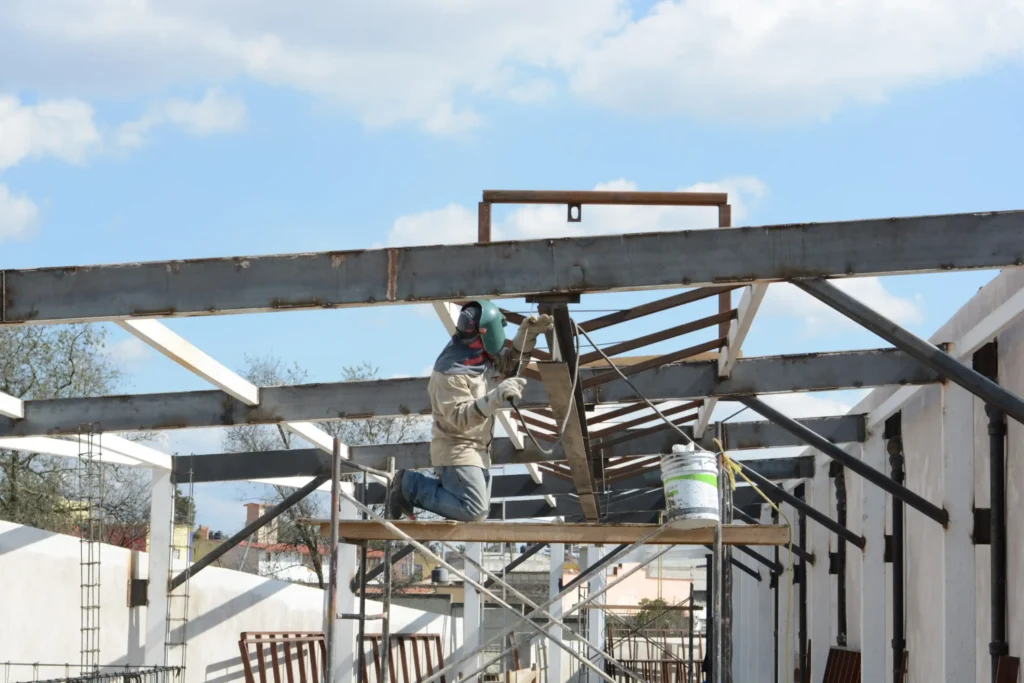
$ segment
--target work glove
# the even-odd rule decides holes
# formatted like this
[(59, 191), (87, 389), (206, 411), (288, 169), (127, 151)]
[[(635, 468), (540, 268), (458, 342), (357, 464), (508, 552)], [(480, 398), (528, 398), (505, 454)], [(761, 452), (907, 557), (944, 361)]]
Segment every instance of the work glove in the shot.
[(551, 315), (545, 314), (539, 316), (535, 315), (528, 316), (520, 325), (513, 341), (513, 349), (518, 353), (529, 353), (533, 351), (536, 345), (537, 337), (542, 333), (549, 331), (553, 329), (553, 319)]
[(479, 411), (486, 417), (491, 417), (506, 404), (509, 399), (521, 399), (527, 380), (519, 377), (513, 377), (503, 380), (500, 384), (483, 396), (476, 400), (476, 405)]

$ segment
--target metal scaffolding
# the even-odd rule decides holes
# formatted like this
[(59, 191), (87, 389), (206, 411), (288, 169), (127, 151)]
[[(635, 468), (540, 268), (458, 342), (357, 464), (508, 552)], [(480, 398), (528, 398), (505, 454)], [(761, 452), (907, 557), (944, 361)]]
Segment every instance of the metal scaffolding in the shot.
[[(575, 630), (566, 617), (584, 610), (602, 610), (598, 597), (681, 542), (712, 547), (706, 602), (711, 617), (705, 642), (715, 682), (730, 683), (735, 584), (753, 580), (777, 587), (793, 580), (777, 546), (786, 545), (800, 585), (799, 669), (809, 676), (806, 625), (807, 567), (830, 561), (827, 548), (807, 547), (808, 521), (847, 552), (874, 553), (882, 540), (846, 527), (846, 476), (891, 494), (901, 519), (904, 504), (948, 528), (954, 513), (846, 450), (852, 444), (868, 449), (872, 431), (920, 388), (951, 381), (991, 407), (994, 469), (1002, 472), (1004, 419), (1024, 420), (1024, 401), (963, 360), (1007, 325), (1008, 315), (997, 316), (954, 349), (923, 341), (835, 287), (829, 279), (984, 268), (1014, 268), (1024, 263), (1024, 211), (735, 228), (725, 193), (536, 192), (488, 190), (481, 196), (476, 244), (67, 268), (0, 271), (0, 325), (110, 320), (212, 383), (216, 390), (52, 400), (22, 400), (0, 394), (0, 438), (37, 439), (25, 447), (68, 448), (59, 437), (78, 436), (80, 502), (83, 672), (99, 666), (99, 547), (103, 532), (103, 461), (150, 466), (164, 491), (198, 483), (243, 480), (291, 480), (296, 492), (195, 564), (174, 537), (174, 500), (153, 500), (153, 516), (169, 522), (170, 545), (152, 549), (149, 618), (164, 624), (163, 666), (178, 646), (185, 666), (190, 578), (304, 497), (331, 485), (328, 663), (337, 667), (336, 620), (358, 620), (359, 678), (365, 669), (366, 582), (382, 574), (381, 683), (390, 678), (392, 562), (415, 551), (445, 567), (471, 591), (516, 614), (512, 625), (429, 674), (421, 683), (430, 683), (456, 670), (471, 679), (516, 647), (516, 627), (575, 660), (589, 678), (669, 682), (667, 670), (650, 673), (586, 620)], [(316, 425), (316, 421), (430, 414), (426, 378), (257, 387), (170, 331), (158, 318), (429, 302), (450, 334), (459, 301), (476, 298), (523, 298), (556, 321), (546, 348), (523, 356), (519, 372), (531, 380), (519, 404), (496, 415), (507, 436), (491, 442), (493, 466), (523, 465), (527, 473), (494, 476), (491, 518), (508, 524), (418, 525), (383, 520), (370, 506), (386, 503), (395, 470), (431, 468), (430, 442), (347, 446)], [(750, 484), (720, 485), (719, 523), (713, 532), (683, 532), (666, 524), (659, 458), (687, 442), (725, 458), (764, 448), (809, 446), (840, 464), (842, 505), (838, 519), (797, 490), (816, 474), (814, 456), (741, 462)], [(493, 204), (565, 204), (569, 222), (581, 221), (585, 204), (704, 206), (718, 211), (718, 230), (692, 231), (490, 243)], [(742, 347), (768, 286), (787, 281), (892, 344), (890, 348), (764, 357), (744, 356)], [(532, 600), (508, 580), (516, 561), (497, 573), (451, 543), (514, 538), (540, 548), (549, 543), (621, 544), (544, 601)], [(172, 457), (110, 438), (114, 451), (101, 449), (93, 424), (108, 432), (276, 424), (310, 442), (311, 449)], [(794, 419), (763, 401), (771, 394), (900, 385), (894, 396), (871, 413)], [(681, 288), (685, 290), (579, 322), (571, 314), (584, 294)], [(601, 587), (596, 578), (617, 559), (644, 545), (662, 546), (634, 568)], [(624, 328), (633, 321), (666, 312), (676, 318), (710, 304), (712, 309), (638, 336)], [(1005, 561), (1005, 505), (1001, 494), (994, 496), (989, 522), (998, 563)], [(738, 401), (767, 421), (714, 421), (713, 414), (718, 400)], [(688, 655), (672, 654), (689, 682), (696, 674), (691, 593)], [(1005, 611), (993, 603), (993, 655), (1005, 655)], [(384, 563), (368, 573), (366, 542), (385, 540)], [(362, 544), (358, 570), (339, 564), (344, 544)], [(358, 613), (340, 613), (337, 598), (359, 588)], [(993, 569), (993, 601), (1005, 603), (1005, 569)], [(425, 545), (434, 540), (465, 562), (462, 571)], [(778, 526), (782, 502), (797, 510), (792, 529)], [(597, 344), (590, 334), (614, 328), (622, 341)], [(840, 635), (845, 645), (846, 575), (842, 574)], [(358, 490), (342, 484), (343, 472), (363, 474)], [(161, 581), (183, 549), (186, 568)], [(663, 342), (677, 345), (649, 355), (626, 356)], [(588, 592), (563, 613), (560, 602), (585, 587)], [(764, 503), (773, 508), (774, 525), (758, 525)], [(343, 503), (358, 510), (362, 520), (340, 518)], [(451, 262), (473, 262), (477, 267), (453, 273)], [(776, 545), (773, 558), (749, 546)], [(505, 309), (508, 322), (521, 323), (524, 316)], [(648, 651), (670, 649), (646, 637)], [(510, 523), (535, 518), (559, 521), (541, 524)], [(605, 617), (621, 624), (624, 617), (606, 608)], [(549, 638), (553, 626), (570, 637)]]

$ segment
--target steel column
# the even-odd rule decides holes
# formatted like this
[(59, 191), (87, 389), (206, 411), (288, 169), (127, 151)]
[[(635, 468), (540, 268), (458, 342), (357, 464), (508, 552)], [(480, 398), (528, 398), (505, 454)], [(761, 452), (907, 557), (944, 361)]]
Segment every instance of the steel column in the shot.
[(944, 526), (948, 524), (948, 515), (946, 511), (905, 487), (896, 483), (861, 460), (846, 453), (843, 449), (822, 437), (811, 430), (752, 396), (739, 396), (734, 399), (749, 407), (768, 419), (777, 424), (834, 460), (839, 462), (871, 483), (890, 493), (893, 497), (902, 501)]
[(327, 665), (326, 669), (327, 681), (332, 683), (336, 680), (338, 663), (334, 634), (337, 617), (337, 600), (339, 537), (338, 533), (340, 505), (340, 476), (341, 444), (339, 439), (335, 438), (333, 442), (333, 452), (332, 465), (330, 515), (332, 526), (330, 536), (330, 562), (329, 569), (326, 623)]
[(792, 280), (798, 287), (897, 347), (986, 402), (997, 407), (1020, 423), (1024, 423), (1024, 400), (951, 356), (929, 342), (918, 337), (855, 299), (824, 279)]
[(1007, 540), (1005, 455), (1006, 421), (1002, 411), (991, 405), (986, 407), (989, 420), (988, 429), (990, 444), (990, 506), (991, 608), (991, 640), (989, 649), (992, 657), (992, 680), (996, 681), (999, 658), (1009, 654), (1007, 638)]
[[(892, 535), (891, 550), (893, 591), (892, 606), (893, 611), (892, 616), (893, 683), (903, 683), (903, 655), (906, 645), (905, 637), (904, 552), (904, 504), (895, 498), (892, 502)], [(900, 425), (901, 414), (897, 413), (886, 425), (887, 439), (886, 447), (889, 454), (893, 480), (900, 484), (905, 480), (904, 463)]]

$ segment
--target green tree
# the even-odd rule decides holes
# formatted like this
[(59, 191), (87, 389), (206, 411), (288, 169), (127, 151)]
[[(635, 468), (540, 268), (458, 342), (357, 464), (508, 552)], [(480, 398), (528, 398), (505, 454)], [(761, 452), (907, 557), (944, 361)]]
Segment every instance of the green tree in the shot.
[[(317, 426), (348, 445), (359, 445), (408, 442), (423, 437), (425, 431), (424, 420), (418, 416), (398, 416), (351, 420), (319, 422)], [(311, 569), (315, 572), (320, 587), (325, 588), (322, 567), (326, 549), (317, 527), (300, 523), (300, 520), (329, 517), (329, 500), (325, 493), (317, 492), (308, 496), (277, 517), (279, 541), (301, 546), (307, 549)], [(245, 425), (228, 429), (224, 441), (224, 449), (230, 452), (260, 452), (310, 447), (305, 442), (281, 425)], [(256, 386), (267, 387), (300, 384), (308, 380), (308, 372), (296, 363), (288, 364), (273, 355), (256, 357), (245, 356), (245, 367), (240, 373)], [(341, 379), (346, 382), (369, 381), (378, 379), (379, 370), (366, 362), (360, 365), (341, 368)], [(276, 505), (293, 492), (295, 488), (282, 486), (268, 486), (260, 493), (259, 501)], [(346, 475), (347, 480), (355, 480), (356, 475)]]
[(674, 631), (687, 633), (689, 621), (687, 610), (676, 609), (684, 604), (681, 602), (677, 604), (670, 603), (660, 598), (653, 599), (642, 599), (639, 603), (640, 610), (632, 616), (633, 627), (641, 630)]
[[(122, 384), (123, 374), (106, 348), (107, 332), (97, 325), (38, 326), (0, 327), (0, 391), (25, 400), (55, 399), (96, 396), (114, 393)], [(52, 531), (71, 532), (75, 529), (75, 478), (78, 462), (73, 459), (0, 449), (0, 518)], [(105, 466), (105, 476), (110, 482), (103, 505), (113, 520), (129, 519), (138, 522), (141, 477), (149, 473), (116, 466)], [(144, 507), (148, 512), (148, 498), (143, 494)]]

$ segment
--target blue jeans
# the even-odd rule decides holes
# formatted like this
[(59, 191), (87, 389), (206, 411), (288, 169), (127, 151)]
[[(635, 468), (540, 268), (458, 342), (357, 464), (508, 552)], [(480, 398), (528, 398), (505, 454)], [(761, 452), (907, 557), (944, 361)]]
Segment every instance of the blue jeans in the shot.
[(460, 521), (485, 521), (489, 514), (491, 481), (490, 472), (484, 468), (472, 466), (446, 466), (435, 468), (436, 478), (411, 470), (405, 472), (402, 481), (402, 492), (409, 502), (416, 507), (435, 513), (445, 518)]

